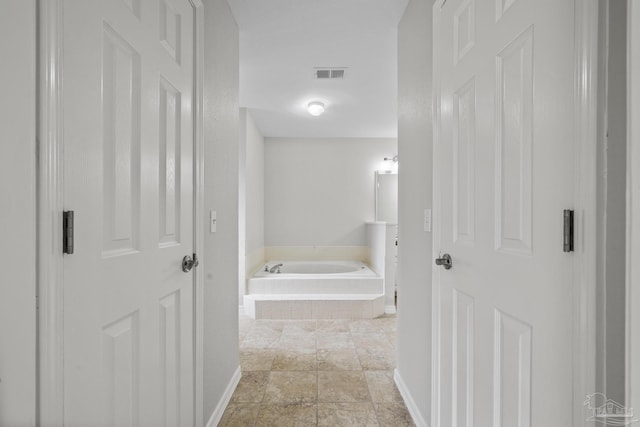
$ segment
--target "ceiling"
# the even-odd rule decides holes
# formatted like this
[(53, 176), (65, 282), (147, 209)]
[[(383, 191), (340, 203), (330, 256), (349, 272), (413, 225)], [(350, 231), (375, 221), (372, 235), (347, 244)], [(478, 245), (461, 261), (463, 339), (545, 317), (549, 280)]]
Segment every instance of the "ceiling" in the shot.
[[(408, 0), (228, 0), (240, 30), (240, 106), (249, 108), (264, 137), (397, 137), (397, 26)], [(314, 67), (346, 67), (345, 79), (317, 80), (314, 76)], [(326, 106), (326, 112), (318, 117), (311, 116), (305, 107), (312, 101), (322, 101)]]

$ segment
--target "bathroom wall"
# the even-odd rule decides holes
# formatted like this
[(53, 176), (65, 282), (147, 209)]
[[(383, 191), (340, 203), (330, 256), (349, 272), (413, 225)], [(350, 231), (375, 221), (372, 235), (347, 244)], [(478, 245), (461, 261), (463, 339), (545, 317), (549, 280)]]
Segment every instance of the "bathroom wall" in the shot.
[[(353, 256), (366, 257), (367, 236), (365, 223), (374, 220), (375, 203), (374, 174), (376, 170), (389, 168), (389, 163), (383, 161), (384, 157), (393, 157), (397, 151), (397, 140), (385, 138), (331, 138), (327, 139), (265, 138), (265, 244), (268, 258), (287, 253), (293, 253), (331, 257), (339, 255), (338, 251), (346, 257)], [(285, 250), (295, 246), (293, 252)]]
[(247, 108), (240, 108), (240, 143), (243, 156), (241, 163), (241, 179), (244, 183), (244, 190), (241, 195), (244, 213), (244, 269), (240, 272), (241, 276), (239, 283), (239, 301), (241, 306), (246, 284), (246, 278), (262, 264), (265, 258), (264, 221), (264, 194), (265, 190), (264, 179), (264, 139), (251, 114)]
[(264, 138), (257, 127), (249, 111), (244, 108), (245, 114), (245, 125), (243, 129), (246, 129), (246, 208), (247, 212), (246, 219), (246, 244), (247, 266), (248, 270), (254, 268), (256, 263), (262, 263), (264, 256), (265, 236), (264, 232), (265, 194), (265, 187)]
[(423, 229), (423, 210), (432, 208), (432, 0), (410, 0), (398, 30), (399, 119), (398, 140), (400, 164), (399, 185), (398, 292), (397, 345), (397, 360), (396, 379), (417, 426), (426, 426), (431, 416), (431, 327), (432, 282), (431, 278), (433, 261), (432, 246), (432, 235)]
[[(239, 239), (240, 231), (240, 212), (239, 208), (240, 180), (239, 107), (238, 103), (239, 83), (239, 34), (237, 25), (226, 0), (204, 0), (204, 23), (205, 27), (203, 101), (204, 122), (205, 218), (205, 251), (199, 271), (205, 275), (204, 292), (204, 377), (203, 381), (204, 397), (203, 419), (216, 425), (233, 388), (239, 379), (238, 306), (238, 290), (240, 255)], [(209, 210), (217, 211), (217, 232), (209, 233)]]

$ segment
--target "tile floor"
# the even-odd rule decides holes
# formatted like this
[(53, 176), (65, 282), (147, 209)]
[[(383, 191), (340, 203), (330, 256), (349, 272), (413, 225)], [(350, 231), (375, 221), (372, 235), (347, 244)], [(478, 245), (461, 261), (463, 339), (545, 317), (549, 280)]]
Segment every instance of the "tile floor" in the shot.
[(240, 350), (242, 377), (218, 426), (332, 426), (389, 426), (398, 427), (414, 425), (393, 380), (395, 345), (395, 315), (369, 320), (252, 320), (241, 314), (240, 319)]

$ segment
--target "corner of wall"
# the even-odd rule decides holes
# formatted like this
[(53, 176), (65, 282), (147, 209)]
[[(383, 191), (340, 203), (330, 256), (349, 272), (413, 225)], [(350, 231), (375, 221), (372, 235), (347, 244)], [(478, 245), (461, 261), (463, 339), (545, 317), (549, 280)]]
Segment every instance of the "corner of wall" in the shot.
[(401, 160), (401, 170), (399, 174), (398, 255), (397, 382), (417, 425), (425, 425), (431, 416), (431, 358), (431, 324), (432, 288), (431, 283), (433, 242), (431, 233), (423, 230), (423, 210), (432, 208), (432, 39), (432, 1), (410, 0), (398, 28), (398, 155)]
[(244, 146), (245, 165), (244, 172), (245, 191), (242, 196), (245, 210), (244, 220), (245, 232), (243, 253), (241, 253), (243, 264), (242, 279), (239, 284), (239, 304), (243, 306), (243, 298), (246, 292), (247, 279), (265, 262), (264, 233), (264, 138), (251, 113), (247, 108), (241, 108), (241, 142)]
[(217, 212), (217, 232), (211, 233), (207, 232), (205, 238), (205, 251), (202, 264), (204, 277), (204, 338), (203, 419), (208, 420), (225, 409), (229, 390), (237, 375), (239, 364), (238, 311), (238, 286), (241, 262), (240, 255), (240, 234), (242, 230), (240, 222), (240, 164), (239, 51), (239, 30), (226, 0), (204, 0), (204, 42), (203, 114), (205, 198), (204, 202), (205, 216), (208, 222), (210, 209)]

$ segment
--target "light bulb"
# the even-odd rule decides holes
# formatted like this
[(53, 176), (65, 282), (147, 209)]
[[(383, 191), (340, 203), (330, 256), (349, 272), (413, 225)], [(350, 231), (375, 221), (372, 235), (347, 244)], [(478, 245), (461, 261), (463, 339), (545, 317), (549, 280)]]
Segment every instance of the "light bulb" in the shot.
[(323, 103), (322, 102), (314, 101), (315, 102), (310, 102), (308, 105), (308, 111), (311, 115), (315, 116), (319, 116), (320, 115), (325, 111), (325, 107)]

